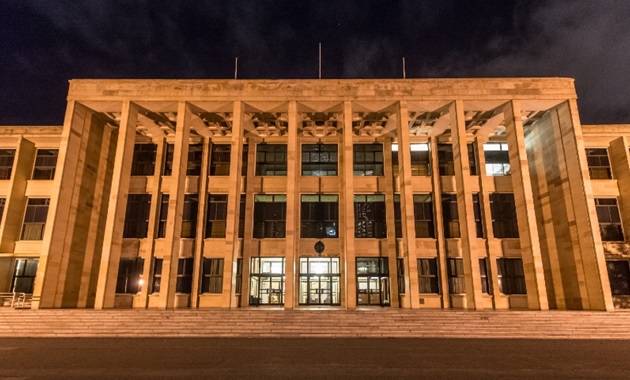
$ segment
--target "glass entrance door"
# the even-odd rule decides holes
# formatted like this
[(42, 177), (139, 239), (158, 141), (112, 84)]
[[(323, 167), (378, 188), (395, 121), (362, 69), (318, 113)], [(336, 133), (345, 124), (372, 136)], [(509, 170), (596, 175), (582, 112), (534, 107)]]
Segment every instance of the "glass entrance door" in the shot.
[(300, 258), (299, 305), (340, 305), (340, 287), (339, 258)]
[(387, 306), (391, 304), (390, 297), (388, 262), (387, 258), (377, 257), (375, 258), (357, 258), (356, 264), (357, 276), (357, 305), (380, 306)]
[(251, 259), (250, 276), (250, 294), (249, 305), (284, 305), (285, 258), (263, 258), (257, 257)]

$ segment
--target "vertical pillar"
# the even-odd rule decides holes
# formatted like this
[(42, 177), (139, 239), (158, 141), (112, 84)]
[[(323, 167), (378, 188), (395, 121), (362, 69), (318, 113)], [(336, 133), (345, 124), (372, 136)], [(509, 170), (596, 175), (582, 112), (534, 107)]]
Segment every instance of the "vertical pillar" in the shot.
[(457, 191), (457, 202), (460, 225), (460, 231), (466, 290), (467, 308), (474, 310), (482, 309), (483, 305), (481, 301), (482, 291), (479, 279), (480, 275), (476, 245), (476, 237), (474, 215), (472, 200), (472, 191), (470, 181), (470, 171), (467, 147), (466, 130), (463, 104), (462, 100), (457, 100), (450, 106), (451, 120), (451, 134), (453, 141), (453, 155), (455, 166), (455, 179)]
[(110, 193), (104, 236), (103, 249), (97, 284), (95, 303), (95, 309), (113, 308), (114, 303), (117, 274), (121, 252), (123, 232), (130, 178), (136, 127), (138, 116), (138, 110), (129, 100), (123, 101), (121, 120), (117, 140), (111, 188), (116, 190)]
[(341, 222), (343, 234), (344, 257), (342, 261), (345, 263), (345, 291), (341, 293), (345, 296), (345, 307), (352, 309), (356, 308), (356, 284), (355, 241), (354, 214), (354, 195), (353, 150), (352, 111), (352, 103), (349, 101), (344, 101), (343, 108), (343, 131), (342, 158), (341, 194), (342, 214), (343, 218)]
[(630, 238), (630, 148), (627, 136), (621, 136), (611, 142), (609, 148), (609, 154), (614, 177), (617, 181), (620, 194), (619, 197), (619, 208), (623, 226), (626, 239)]
[[(387, 229), (386, 252), (386, 256), (388, 260), (388, 264), (390, 283), (390, 297), (391, 307), (399, 307), (399, 293), (397, 277), (397, 248), (396, 250), (397, 240), (395, 230), (394, 197), (394, 179), (392, 167), (392, 160), (391, 139), (387, 139), (383, 144), (384, 150), (384, 176), (386, 183), (385, 189), (386, 203), (386, 223)], [(397, 116), (396, 119), (388, 122), (397, 122)]]
[(295, 274), (297, 266), (295, 252), (297, 252), (299, 216), (298, 210), (300, 210), (300, 189), (298, 181), (299, 159), (299, 154), (297, 112), (297, 101), (290, 101), (288, 105), (288, 133), (287, 156), (287, 178), (286, 234), (285, 273), (285, 286), (284, 309), (293, 309), (296, 298), (296, 278)]
[(529, 309), (540, 310), (548, 310), (547, 290), (545, 286), (544, 271), (541, 254), (531, 181), (529, 171), (520, 106), (517, 101), (512, 100), (504, 108), (507, 140), (509, 151), (511, 175), (519, 230), (519, 237), (526, 283), (528, 304)]
[(209, 139), (204, 137), (202, 144), (202, 160), (201, 171), (198, 182), (199, 205), (194, 253), (192, 285), (191, 290), (191, 308), (198, 308), (199, 304), (200, 287), (203, 256), (205, 236), (204, 236), (206, 217), (208, 193), (209, 169), (209, 159), (211, 146)]
[(437, 233), (437, 251), (439, 266), (438, 265), (441, 294), (442, 308), (450, 308), (450, 297), (448, 283), (446, 251), (446, 243), (444, 229), (442, 203), (441, 194), (442, 196), (442, 179), (439, 173), (438, 150), (438, 137), (433, 135), (430, 139), (432, 186), (433, 191), (432, 195), (432, 199), (434, 207), (434, 213), (435, 229)]
[[(250, 263), (252, 246), (258, 242), (252, 239), (253, 233), (254, 189), (253, 183), (256, 161), (255, 163), (256, 145), (253, 138), (248, 139), (247, 171), (245, 174), (246, 178), (245, 181), (246, 203), (243, 246), (242, 287), (241, 298), (241, 306), (245, 307), (249, 305), (250, 286)], [(240, 176), (241, 169), (237, 168)], [(242, 118), (242, 113), (240, 117)]]
[(415, 228), (413, 193), (412, 186), (410, 138), (408, 125), (409, 115), (406, 101), (400, 100), (398, 112), (399, 116), (398, 133), (399, 165), (401, 213), (402, 233), (403, 237), (402, 242), (403, 253), (404, 257), (407, 262), (408, 271), (409, 295), (409, 307), (415, 309), (419, 307), (419, 292)]

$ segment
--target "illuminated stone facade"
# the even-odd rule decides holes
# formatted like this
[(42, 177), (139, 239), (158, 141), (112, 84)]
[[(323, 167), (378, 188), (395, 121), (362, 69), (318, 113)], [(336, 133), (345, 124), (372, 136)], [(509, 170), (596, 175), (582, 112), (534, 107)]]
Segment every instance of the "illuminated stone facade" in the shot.
[(524, 79), (346, 80), (71, 80), (63, 127), (0, 127), (0, 292), (33, 293), (33, 308), (223, 308), (277, 306), (292, 308), (385, 306), (407, 308), (524, 309), (577, 309), (608, 310), (624, 306), (630, 290), (630, 250), (624, 240), (630, 233), (630, 125), (580, 126), (572, 78), (532, 78)]

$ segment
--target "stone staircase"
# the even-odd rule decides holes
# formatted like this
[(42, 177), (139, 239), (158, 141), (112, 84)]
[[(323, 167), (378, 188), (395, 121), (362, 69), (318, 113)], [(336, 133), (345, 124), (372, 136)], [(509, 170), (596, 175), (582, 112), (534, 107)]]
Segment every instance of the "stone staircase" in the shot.
[(100, 310), (71, 309), (19, 310), (4, 308), (0, 310), (0, 337), (249, 337), (253, 338), (272, 337), (322, 337), (403, 338), (522, 338), (545, 339), (630, 339), (630, 311), (604, 312), (566, 311), (474, 311), (377, 309), (343, 310), (316, 310), (308, 309), (290, 310), (250, 309), (228, 310)]

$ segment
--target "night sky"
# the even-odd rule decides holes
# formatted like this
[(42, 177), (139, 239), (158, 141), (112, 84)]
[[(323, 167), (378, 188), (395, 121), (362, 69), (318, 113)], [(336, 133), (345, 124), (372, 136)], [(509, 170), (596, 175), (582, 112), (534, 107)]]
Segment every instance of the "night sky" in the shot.
[(406, 57), (408, 78), (554, 76), (575, 77), (582, 123), (630, 123), (630, 0), (373, 0), (216, 0), (212, 1), (164, 0), (0, 0), (0, 125), (60, 125), (63, 121), (68, 80), (75, 78), (132, 78), (217, 79), (234, 78), (234, 57), (239, 57), (239, 79), (318, 78), (318, 42), (323, 43), (323, 78), (402, 78), (402, 57)]

